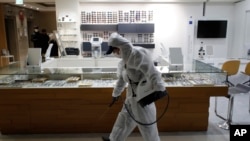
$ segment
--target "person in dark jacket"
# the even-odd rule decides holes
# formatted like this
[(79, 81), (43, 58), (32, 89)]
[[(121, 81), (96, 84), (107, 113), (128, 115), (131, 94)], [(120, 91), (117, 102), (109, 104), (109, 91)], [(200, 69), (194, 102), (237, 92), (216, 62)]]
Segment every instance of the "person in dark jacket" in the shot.
[(31, 36), (31, 40), (33, 43), (33, 47), (37, 48), (41, 48), (42, 47), (41, 44), (41, 34), (39, 30), (39, 28), (40, 27), (36, 26), (35, 25), (34, 30)]
[(42, 29), (40, 40), (41, 42), (42, 54), (45, 54), (48, 47), (50, 38), (49, 37), (47, 33), (46, 29)]

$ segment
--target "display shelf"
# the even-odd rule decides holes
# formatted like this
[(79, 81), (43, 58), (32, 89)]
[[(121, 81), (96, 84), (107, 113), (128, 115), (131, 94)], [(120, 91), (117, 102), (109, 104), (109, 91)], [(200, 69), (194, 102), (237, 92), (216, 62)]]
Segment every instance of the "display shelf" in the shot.
[(74, 21), (58, 21), (58, 23), (77, 23)]
[[(116, 81), (115, 74), (114, 72), (110, 73), (103, 73), (101, 74), (107, 78), (101, 78), (97, 79), (92, 76), (91, 77), (83, 78), (87, 75), (101, 75), (96, 72), (90, 72), (83, 75), (76, 76), (72, 76), (68, 75), (67, 78), (62, 77), (55, 79), (52, 77), (41, 78), (39, 75), (30, 75), (28, 79), (23, 80), (10, 77), (5, 78), (0, 80), (0, 88), (13, 88), (17, 87), (22, 88), (55, 88), (82, 87), (86, 86), (87, 87), (113, 87)], [(172, 86), (179, 87), (202, 87), (223, 86), (227, 86), (221, 82), (216, 80), (216, 79), (208, 77), (210, 75), (206, 74), (199, 75), (201, 74), (198, 75), (204, 77), (202, 78), (188, 78), (188, 79), (183, 77), (179, 78), (180, 77), (174, 77), (170, 78), (164, 77), (163, 78), (166, 87)], [(75, 81), (68, 82), (68, 78), (70, 77), (75, 77), (82, 78)], [(193, 74), (190, 76), (194, 77), (197, 77), (197, 74)]]
[(154, 18), (153, 14), (153, 10), (141, 10), (137, 9), (139, 10), (131, 10), (125, 11), (121, 10), (115, 11), (81, 11), (81, 23), (94, 24), (106, 24), (123, 23), (149, 23), (153, 22), (153, 18)]
[(77, 34), (61, 34), (61, 36), (77, 36)]
[(65, 40), (61, 42), (64, 42), (75, 43), (79, 41), (67, 40), (69, 41)]
[(123, 23), (119, 23), (117, 28), (119, 33), (154, 33), (154, 24), (152, 23), (138, 23), (140, 24), (134, 23), (127, 24)]
[(132, 45), (136, 46), (140, 46), (146, 48), (155, 48), (155, 44), (153, 44), (147, 43), (149, 44), (141, 43), (135, 43)]
[[(140, 46), (146, 48), (155, 48), (154, 41), (154, 31), (153, 14), (153, 10), (147, 10), (149, 11), (141, 10), (134, 10), (124, 11), (121, 10), (117, 11), (81, 11), (81, 24), (80, 28), (82, 36), (83, 41), (82, 45), (83, 57), (89, 57), (89, 52), (91, 48), (84, 42), (89, 42), (92, 37), (101, 37), (105, 43), (107, 42), (112, 32), (117, 32), (132, 42), (136, 46)], [(102, 48), (107, 48), (104, 43)]]
[(117, 31), (117, 29), (118, 25), (116, 24), (81, 24), (80, 30), (81, 29), (83, 31)]
[[(79, 44), (78, 46), (78, 33), (77, 29), (76, 25), (77, 26), (75, 21), (58, 21), (57, 23), (58, 27), (57, 25), (58, 32), (57, 32), (59, 37), (58, 37), (60, 41), (61, 45), (65, 49), (63, 49), (64, 51), (67, 47), (71, 47), (78, 48)], [(65, 50), (64, 52), (66, 52)]]
[(73, 15), (69, 15), (65, 14), (67, 15), (60, 15), (57, 21), (59, 23), (76, 23), (75, 16)]
[[(108, 47), (107, 42), (109, 37), (112, 33), (114, 30), (119, 33), (126, 38), (132, 42), (134, 46), (140, 46), (146, 48), (155, 48), (154, 39), (154, 24), (150, 23), (151, 24), (145, 23), (147, 24), (140, 23), (142, 24), (125, 24), (109, 25), (99, 24), (101, 25), (95, 24), (82, 24), (81, 26), (82, 36), (83, 40), (82, 45), (83, 56), (88, 58), (91, 50), (91, 45), (89, 42), (92, 37), (101, 37), (103, 40), (102, 49), (105, 53), (108, 49)], [(127, 25), (133, 26), (136, 28), (132, 31), (129, 27), (128, 29)], [(126, 29), (123, 29), (123, 26), (126, 26)], [(129, 28), (131, 32), (127, 31)], [(129, 33), (124, 33), (124, 32), (128, 32)], [(121, 34), (120, 32), (122, 29)]]

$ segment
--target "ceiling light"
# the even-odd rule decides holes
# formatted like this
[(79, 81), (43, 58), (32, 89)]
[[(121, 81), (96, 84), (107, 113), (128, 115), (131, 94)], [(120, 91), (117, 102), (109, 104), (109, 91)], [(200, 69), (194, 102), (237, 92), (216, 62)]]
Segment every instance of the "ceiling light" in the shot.
[(16, 0), (16, 4), (21, 5), (23, 4), (23, 0)]

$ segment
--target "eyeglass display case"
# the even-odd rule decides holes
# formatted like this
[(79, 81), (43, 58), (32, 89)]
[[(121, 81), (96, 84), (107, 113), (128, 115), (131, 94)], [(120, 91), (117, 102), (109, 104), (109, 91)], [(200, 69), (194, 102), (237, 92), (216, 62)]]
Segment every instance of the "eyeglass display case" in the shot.
[[(122, 97), (111, 107), (108, 106), (112, 99), (111, 95), (117, 78), (116, 73), (116, 68), (99, 68), (95, 67), (89, 68), (74, 67), (70, 68), (43, 68), (35, 70), (24, 68), (8, 67), (1, 69), (0, 74), (0, 131), (2, 134), (41, 133), (101, 133), (110, 132), (114, 123), (118, 113), (122, 107), (125, 96), (125, 92), (122, 93)], [(223, 82), (226, 78), (226, 74), (219, 69), (213, 67), (199, 61), (195, 60), (193, 64), (193, 71), (187, 72), (171, 72), (167, 71), (166, 67), (158, 66), (157, 69), (162, 72), (162, 78), (165, 82), (166, 88), (169, 94), (169, 106), (167, 111), (161, 120), (157, 124), (160, 132), (175, 131), (206, 131), (208, 126), (209, 106), (209, 98), (212, 96), (226, 96), (228, 88)], [(158, 117), (163, 111), (167, 102), (167, 97), (156, 101)]]

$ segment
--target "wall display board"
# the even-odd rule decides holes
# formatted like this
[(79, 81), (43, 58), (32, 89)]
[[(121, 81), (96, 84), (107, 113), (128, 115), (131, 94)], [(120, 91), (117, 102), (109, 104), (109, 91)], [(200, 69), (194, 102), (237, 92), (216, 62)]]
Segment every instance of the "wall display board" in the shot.
[(82, 11), (81, 14), (81, 23), (84, 24), (84, 23), (89, 24), (109, 24), (126, 23), (152, 23), (153, 21), (153, 11), (151, 10), (147, 11), (143, 10), (134, 10), (124, 11), (120, 10), (118, 11)]
[[(83, 40), (82, 47), (83, 53), (85, 57), (88, 56), (89, 58), (89, 42), (92, 37), (98, 37), (102, 38), (105, 46), (109, 36), (113, 32), (117, 32), (132, 42), (135, 46), (141, 46), (147, 48), (154, 48), (154, 31), (153, 14), (153, 10), (144, 11), (146, 10), (132, 10), (124, 11), (121, 10), (117, 11), (81, 11), (81, 26), (82, 42)], [(106, 46), (101, 47), (103, 48), (107, 48)]]

